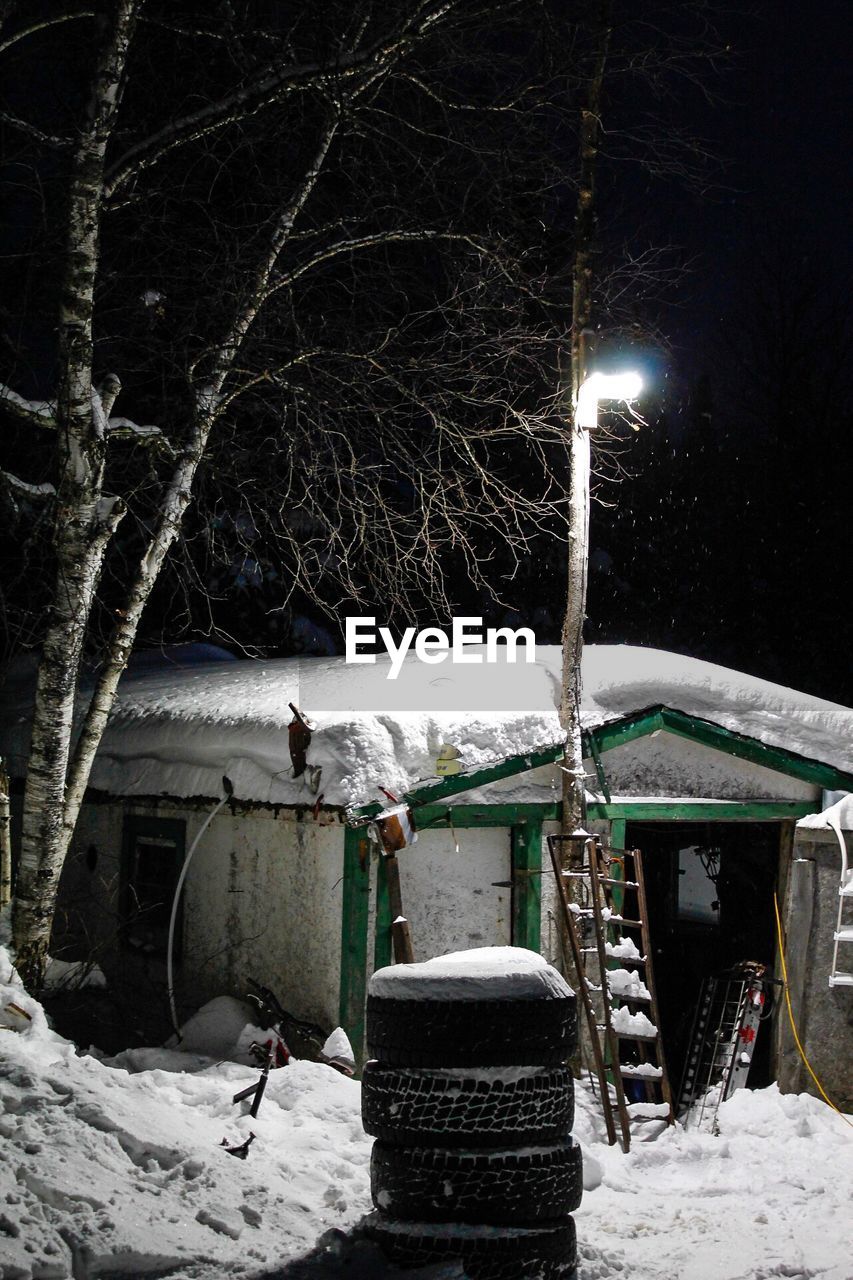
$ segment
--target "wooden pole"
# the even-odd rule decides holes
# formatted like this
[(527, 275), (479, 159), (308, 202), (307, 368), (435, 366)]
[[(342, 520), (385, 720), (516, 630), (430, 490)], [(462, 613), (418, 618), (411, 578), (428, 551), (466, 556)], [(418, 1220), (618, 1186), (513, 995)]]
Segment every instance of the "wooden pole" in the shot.
[(561, 721), (566, 743), (562, 793), (562, 820), (563, 850), (572, 848), (569, 838), (583, 827), (585, 816), (585, 794), (580, 715), (581, 689), (582, 632), (586, 608), (589, 516), (590, 446), (588, 432), (577, 424), (575, 414), (580, 386), (588, 375), (591, 350), (593, 255), (596, 225), (595, 180), (600, 131), (604, 75), (610, 43), (610, 0), (602, 0), (596, 22), (591, 66), (584, 105), (581, 110), (579, 149), (579, 181), (575, 220), (570, 374), (572, 413), (569, 435), (569, 539), (567, 601), (562, 636), (563, 659)]
[(9, 785), (8, 776), (5, 766), (0, 761), (0, 909), (5, 907), (11, 902), (12, 874), (10, 808)]
[(394, 957), (395, 963), (414, 963), (413, 945), (409, 923), (403, 912), (399, 865), (396, 853), (383, 853), (383, 860), (388, 890)]

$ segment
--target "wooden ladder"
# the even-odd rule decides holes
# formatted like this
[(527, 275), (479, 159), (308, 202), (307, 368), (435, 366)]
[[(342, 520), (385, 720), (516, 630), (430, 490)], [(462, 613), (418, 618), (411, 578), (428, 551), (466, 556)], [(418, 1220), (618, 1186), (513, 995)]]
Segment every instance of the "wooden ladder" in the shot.
[[(605, 851), (599, 838), (581, 835), (547, 837), (562, 917), (578, 979), (579, 994), (586, 1019), (594, 1072), (598, 1081), (608, 1141), (617, 1143), (617, 1122), (623, 1150), (628, 1152), (634, 1131), (649, 1121), (674, 1123), (674, 1111), (660, 1033), (641, 853), (637, 850), (624, 850), (617, 859), (612, 851)], [(562, 852), (565, 844), (572, 849), (578, 865), (563, 866)], [(636, 905), (635, 918), (625, 918), (621, 906), (626, 900)], [(643, 1097), (629, 1100), (625, 1087), (632, 1093), (641, 1090)]]

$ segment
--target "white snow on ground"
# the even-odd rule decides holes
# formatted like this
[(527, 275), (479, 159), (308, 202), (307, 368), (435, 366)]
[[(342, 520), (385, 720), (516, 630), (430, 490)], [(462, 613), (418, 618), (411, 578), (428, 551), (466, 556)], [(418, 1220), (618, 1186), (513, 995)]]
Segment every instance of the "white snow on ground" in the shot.
[[(370, 1207), (368, 1168), (370, 1141), (361, 1130), (359, 1084), (324, 1066), (299, 1061), (272, 1073), (258, 1117), (252, 1121), (230, 1098), (258, 1074), (245, 1066), (166, 1049), (133, 1050), (107, 1062), (76, 1050), (48, 1028), (42, 1009), (14, 980), (7, 951), (0, 949), (0, 1280), (88, 1280), (102, 1273), (143, 1274), (173, 1265), (176, 1280), (212, 1280), (259, 1275), (305, 1253), (329, 1226), (348, 1228)], [(575, 1134), (584, 1148), (586, 1194), (576, 1217), (581, 1257), (579, 1280), (776, 1280), (850, 1280), (849, 1189), (853, 1181), (853, 1130), (824, 1103), (806, 1095), (782, 1097), (775, 1088), (736, 1094), (719, 1112), (720, 1136), (678, 1127), (624, 1155), (603, 1142), (603, 1122), (589, 1090), (579, 1086)], [(219, 1142), (242, 1143), (252, 1131), (256, 1136), (245, 1161), (227, 1154)]]
[[(556, 711), (561, 660), (559, 647), (538, 646), (535, 664), (429, 665), (409, 656), (397, 681), (387, 680), (391, 660), (384, 657), (371, 666), (347, 664), (342, 657), (171, 665), (157, 670), (141, 664), (122, 677), (117, 707), (95, 764), (92, 785), (117, 794), (221, 795), (223, 773), (231, 779), (238, 799), (287, 804), (312, 804), (321, 793), (326, 804), (356, 805), (379, 799), (379, 784), (397, 792), (434, 776), (437, 753), (444, 743), (457, 747), (464, 772), (513, 756), (552, 746), (563, 740)], [(660, 704), (853, 773), (853, 710), (693, 658), (631, 646), (586, 646), (583, 659), (583, 724), (589, 729)], [(33, 671), (9, 672), (2, 693), (0, 751), (19, 773), (25, 756)], [(315, 727), (306, 772), (294, 780), (286, 745), (292, 701)]]
[(560, 974), (540, 955), (524, 948), (503, 946), (478, 948), (442, 955), (420, 963), (387, 966), (373, 973), (369, 985), (369, 994), (383, 998), (413, 1000), (471, 1000), (538, 999), (571, 995), (571, 990)]

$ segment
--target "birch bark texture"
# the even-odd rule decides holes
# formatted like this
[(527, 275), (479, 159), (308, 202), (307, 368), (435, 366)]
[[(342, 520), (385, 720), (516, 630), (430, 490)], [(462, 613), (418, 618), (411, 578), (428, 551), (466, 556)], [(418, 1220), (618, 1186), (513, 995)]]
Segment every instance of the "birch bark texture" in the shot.
[(579, 182), (576, 205), (572, 276), (571, 367), (571, 418), (568, 431), (569, 500), (566, 605), (562, 634), (563, 669), (560, 713), (566, 741), (563, 771), (561, 831), (565, 850), (583, 847), (582, 842), (569, 843), (568, 838), (583, 828), (586, 812), (581, 718), (583, 627), (586, 615), (589, 542), (590, 484), (591, 465), (589, 431), (577, 422), (576, 412), (580, 387), (587, 375), (591, 348), (596, 215), (595, 192), (605, 73), (611, 38), (611, 7), (608, 0), (601, 1), (596, 25), (585, 99), (580, 110)]

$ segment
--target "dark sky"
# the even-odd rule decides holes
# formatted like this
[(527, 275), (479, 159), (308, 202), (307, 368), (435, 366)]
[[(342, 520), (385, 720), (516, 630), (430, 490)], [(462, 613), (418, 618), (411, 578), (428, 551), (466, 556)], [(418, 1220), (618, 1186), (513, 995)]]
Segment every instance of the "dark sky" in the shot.
[[(853, 431), (851, 366), (845, 350), (852, 328), (822, 331), (820, 341), (840, 352), (848, 373), (821, 429), (801, 406), (782, 399), (778, 423), (743, 409), (745, 381), (732, 383), (725, 343), (751, 358), (754, 318), (748, 314), (759, 254), (780, 242), (815, 286), (801, 317), (802, 343), (815, 342), (814, 315), (832, 289), (851, 301), (851, 153), (850, 68), (853, 63), (852, 10), (844, 3), (758, 5), (751, 16), (727, 16), (722, 31), (737, 53), (737, 64), (719, 85), (723, 101), (710, 110), (695, 100), (686, 121), (727, 164), (718, 183), (706, 192), (690, 194), (675, 184), (651, 198), (651, 233), (656, 240), (680, 245), (693, 266), (676, 306), (664, 306), (662, 320), (674, 343), (669, 359), (651, 364), (669, 402), (669, 421), (653, 421), (627, 458), (635, 473), (616, 493), (617, 509), (593, 508), (588, 641), (641, 643), (691, 654), (853, 706), (853, 610), (853, 522), (849, 517), (849, 481), (843, 481)], [(688, 396), (702, 375), (709, 393), (704, 436), (696, 427), (699, 408)], [(758, 354), (769, 356), (779, 336), (770, 326), (759, 339)]]
[(853, 152), (853, 115), (850, 89), (853, 54), (853, 11), (847, 4), (824, 0), (807, 5), (788, 1), (758, 5), (752, 15), (729, 16), (720, 28), (736, 54), (732, 70), (718, 81), (720, 102), (710, 111), (695, 103), (696, 125), (725, 166), (718, 188), (701, 197), (673, 194), (672, 206), (660, 209), (660, 218), (669, 221), (669, 235), (696, 261), (683, 319), (675, 323), (689, 341), (691, 331), (704, 336), (709, 324), (720, 317), (733, 293), (750, 237), (775, 223), (800, 225), (816, 258), (849, 277), (853, 260), (851, 249), (851, 156)]

